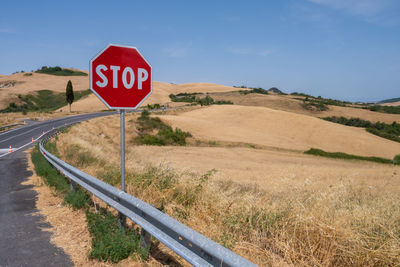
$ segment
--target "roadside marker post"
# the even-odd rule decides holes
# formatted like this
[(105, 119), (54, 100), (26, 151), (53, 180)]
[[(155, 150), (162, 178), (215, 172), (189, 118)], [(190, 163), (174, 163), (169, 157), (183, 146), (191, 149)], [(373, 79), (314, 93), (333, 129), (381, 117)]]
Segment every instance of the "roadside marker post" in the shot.
[[(119, 110), (120, 116), (120, 136), (121, 168), (121, 191), (125, 192), (125, 109), (137, 109), (152, 92), (152, 69), (150, 65), (135, 47), (125, 46), (121, 45), (109, 44), (92, 59), (89, 63), (90, 90), (110, 109)], [(120, 224), (125, 225), (126, 217), (119, 212)]]

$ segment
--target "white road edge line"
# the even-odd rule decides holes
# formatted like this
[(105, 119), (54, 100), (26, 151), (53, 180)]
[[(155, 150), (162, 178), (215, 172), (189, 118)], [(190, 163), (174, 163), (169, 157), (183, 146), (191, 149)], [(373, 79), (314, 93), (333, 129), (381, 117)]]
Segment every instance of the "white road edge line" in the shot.
[(14, 149), (12, 149), (12, 152), (8, 152), (2, 155), (0, 155), (0, 159), (1, 158), (10, 154), (19, 150), (24, 147), (36, 142), (37, 141), (43, 136), (50, 131), (52, 130), (50, 130), (46, 132), (43, 132), (40, 136), (35, 139), (34, 138), (34, 142), (30, 142), (18, 148)]

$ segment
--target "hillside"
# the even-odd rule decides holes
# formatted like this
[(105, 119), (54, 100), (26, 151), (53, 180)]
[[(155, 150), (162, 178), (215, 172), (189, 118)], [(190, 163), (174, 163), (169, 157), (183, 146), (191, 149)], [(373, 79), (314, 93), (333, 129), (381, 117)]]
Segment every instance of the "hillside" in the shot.
[(393, 99), (388, 99), (377, 102), (377, 104), (389, 104), (396, 103), (400, 103), (400, 98), (391, 98)]
[(301, 101), (290, 95), (274, 95), (252, 94), (243, 95), (237, 92), (228, 92), (224, 93), (215, 93), (210, 95), (216, 100), (223, 100), (232, 101), (235, 105), (264, 107), (279, 110), (321, 118), (321, 117), (336, 116), (342, 116), (350, 118), (352, 117), (377, 122), (379, 121), (387, 123), (391, 123), (394, 121), (400, 122), (400, 114), (388, 114), (376, 112), (364, 109), (329, 105), (329, 109), (325, 111), (311, 111), (304, 108)]
[[(175, 84), (153, 81), (153, 92), (149, 97), (143, 104), (143, 105), (159, 103), (157, 104), (163, 104), (169, 103), (170, 106), (174, 106), (175, 103), (170, 103), (171, 101), (169, 97), (170, 94), (174, 94), (186, 92), (187, 93), (194, 93), (199, 92), (203, 93), (210, 92), (228, 92), (238, 90), (233, 87), (209, 83), (197, 83)], [(88, 97), (84, 99), (73, 104), (73, 110), (76, 111), (86, 112), (95, 111), (105, 110), (108, 108), (93, 94)], [(177, 103), (177, 105), (183, 105), (186, 103)]]
[(214, 141), (242, 142), (283, 149), (304, 151), (310, 148), (318, 148), (332, 152), (342, 152), (365, 156), (376, 156), (388, 158), (393, 158), (400, 150), (400, 143), (387, 140), (368, 133), (363, 129), (335, 124), (308, 116), (261, 107), (250, 107), (226, 105), (224, 106), (213, 106), (176, 115), (161, 116), (161, 118), (174, 126), (190, 132), (197, 138)]
[(65, 92), (66, 85), (69, 79), (71, 80), (75, 91), (79, 91), (88, 89), (89, 85), (89, 81), (87, 76), (57, 76), (45, 74), (35, 73), (29, 76), (26, 75), (26, 73), (18, 73), (10, 75), (4, 76), (0, 76), (0, 109), (6, 108), (10, 102), (18, 103), (18, 95), (22, 95), (33, 94), (37, 91), (42, 90), (48, 90), (58, 92)]
[[(85, 90), (89, 88), (89, 76), (58, 76), (33, 72), (31, 76), (30, 73), (17, 73), (10, 75), (0, 75), (0, 109), (6, 108), (11, 101), (19, 104), (18, 95), (36, 94), (37, 91), (44, 90), (48, 90), (56, 92), (65, 92), (67, 81), (71, 80), (75, 91)], [(173, 93), (176, 94), (182, 92), (192, 93), (197, 92), (225, 92), (239, 90), (233, 87), (209, 83), (199, 83), (173, 84), (153, 81), (153, 92), (144, 104), (163, 103), (170, 103), (169, 94)], [(85, 112), (96, 111), (107, 109), (95, 95), (92, 95), (87, 98), (73, 103), (73, 110)], [(80, 71), (82, 70), (70, 69), (73, 71)], [(86, 70), (82, 72), (88, 73)], [(64, 110), (67, 108), (60, 108)]]

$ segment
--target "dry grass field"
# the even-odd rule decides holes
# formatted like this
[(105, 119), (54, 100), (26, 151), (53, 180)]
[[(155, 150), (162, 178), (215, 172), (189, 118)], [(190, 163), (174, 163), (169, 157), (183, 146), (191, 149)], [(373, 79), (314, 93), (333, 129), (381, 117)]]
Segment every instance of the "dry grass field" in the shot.
[(286, 149), (291, 149), (304, 151), (313, 147), (322, 149), (331, 152), (342, 152), (365, 156), (375, 156), (393, 158), (400, 150), (400, 143), (387, 140), (368, 133), (364, 129), (339, 125), (316, 118), (303, 115), (261, 107), (248, 107), (232, 105), (223, 105), (221, 106), (213, 106), (184, 113), (177, 116), (163, 116), (162, 118), (174, 126), (190, 132), (196, 137), (201, 139), (225, 141), (242, 142)]
[(307, 110), (302, 107), (302, 101), (295, 99), (295, 97), (288, 95), (272, 95), (252, 94), (242, 95), (236, 92), (224, 93), (210, 94), (216, 100), (227, 100), (232, 101), (235, 105), (268, 107), (268, 108), (302, 114), (315, 117), (342, 116), (349, 118), (359, 118), (373, 122), (377, 122), (379, 121), (387, 123), (392, 123), (393, 121), (400, 122), (400, 114), (387, 114), (356, 108), (336, 106), (330, 105), (328, 111), (311, 111)]
[[(217, 241), (261, 266), (271, 265), (278, 266), (294, 265), (311, 266), (363, 266), (400, 265), (400, 243), (400, 166), (331, 159), (305, 155), (300, 152), (310, 146), (321, 146), (325, 150), (344, 151), (356, 154), (390, 156), (400, 151), (398, 144), (368, 134), (355, 128), (329, 123), (312, 117), (259, 107), (227, 106), (213, 106), (160, 117), (165, 121), (186, 131), (191, 132), (193, 136), (188, 146), (180, 147), (137, 146), (130, 141), (137, 135), (136, 122), (137, 115), (128, 114), (126, 131), (127, 145), (127, 191), (157, 207), (163, 207), (165, 212), (205, 235)], [(91, 174), (114, 184), (118, 187), (119, 145), (119, 118), (115, 116), (85, 122), (73, 127), (68, 133), (59, 136), (57, 147), (63, 159)], [(159, 184), (168, 181), (172, 186), (161, 190)]]

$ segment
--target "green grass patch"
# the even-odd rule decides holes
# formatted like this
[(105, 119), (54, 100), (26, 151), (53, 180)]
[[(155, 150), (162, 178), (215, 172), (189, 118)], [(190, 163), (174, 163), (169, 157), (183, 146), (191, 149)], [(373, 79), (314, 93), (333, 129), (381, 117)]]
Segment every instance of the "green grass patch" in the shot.
[(89, 232), (92, 238), (92, 250), (89, 257), (97, 259), (100, 261), (108, 261), (116, 263), (128, 257), (134, 252), (138, 252), (139, 258), (146, 259), (150, 248), (142, 249), (140, 245), (140, 235), (138, 229), (131, 229), (121, 228), (117, 217), (108, 212), (101, 209), (99, 212), (94, 213), (87, 210), (86, 214)]
[(319, 156), (331, 158), (345, 159), (348, 160), (356, 160), (369, 161), (378, 163), (389, 164), (394, 164), (394, 161), (390, 159), (383, 158), (377, 157), (367, 157), (355, 155), (353, 155), (341, 152), (327, 152), (320, 149), (312, 148), (304, 152), (306, 154)]
[[(66, 100), (65, 93), (58, 93), (48, 90), (39, 90), (36, 95), (31, 94), (27, 95), (17, 95), (22, 104), (18, 105), (13, 102), (9, 103), (8, 107), (0, 111), (1, 113), (12, 112), (20, 112), (37, 111), (48, 112), (53, 111), (62, 107), (67, 104)], [(79, 91), (74, 92), (75, 97), (75, 101), (76, 101), (91, 94), (91, 90), (87, 90)]]
[(85, 207), (88, 207), (91, 202), (91, 200), (90, 195), (78, 187), (75, 191), (72, 191), (72, 190), (67, 193), (64, 198), (64, 202), (69, 204), (74, 209), (81, 209)]
[(37, 144), (31, 153), (32, 163), (33, 161), (35, 171), (37, 175), (42, 177), (45, 183), (46, 184), (51, 187), (54, 187), (57, 192), (62, 195), (66, 193), (70, 189), (69, 184), (65, 177), (58, 173), (59, 172), (50, 165), (50, 164), (39, 151), (39, 145)]
[(38, 73), (47, 74), (59, 76), (88, 76), (88, 74), (80, 71), (76, 71), (68, 69), (64, 69), (58, 66), (54, 67), (50, 67), (44, 66), (36, 71), (34, 72)]
[[(64, 198), (64, 203), (70, 204), (74, 209), (81, 208), (90, 204), (90, 197), (87, 192), (82, 189), (78, 187), (76, 191), (70, 191), (70, 185), (67, 179), (54, 168), (52, 166), (44, 157), (40, 152), (39, 148), (39, 144), (37, 144), (31, 153), (32, 162), (33, 162), (35, 171), (37, 175), (42, 177), (45, 184), (55, 189), (58, 195)], [(59, 154), (55, 142), (47, 142), (45, 146), (46, 150), (55, 155)]]

